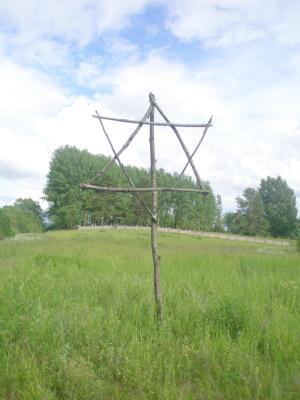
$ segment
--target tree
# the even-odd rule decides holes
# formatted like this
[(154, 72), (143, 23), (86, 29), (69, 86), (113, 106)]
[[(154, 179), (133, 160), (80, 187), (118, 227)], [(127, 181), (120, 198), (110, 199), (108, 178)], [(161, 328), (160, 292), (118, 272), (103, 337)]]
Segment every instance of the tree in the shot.
[[(112, 220), (120, 220), (124, 215), (124, 200), (121, 195), (117, 195), (109, 193), (100, 194), (80, 190), (80, 184), (86, 182), (98, 173), (108, 160), (108, 157), (101, 155), (92, 155), (86, 150), (80, 150), (75, 147), (65, 146), (57, 149), (53, 154), (47, 179), (46, 187), (44, 188), (45, 198), (49, 203), (49, 208), (48, 215), (56, 227), (60, 229), (72, 229), (80, 224), (84, 225), (104, 222), (108, 222)], [(100, 184), (103, 186), (107, 186), (111, 185), (120, 186), (120, 171), (116, 164), (115, 163), (105, 176), (94, 181), (94, 184)]]
[(17, 233), (21, 233), (40, 232), (44, 229), (43, 223), (41, 219), (38, 215), (33, 212), (27, 211), (20, 208), (14, 205), (4, 206), (3, 208), (10, 220), (11, 224), (13, 228)]
[(214, 225), (213, 227), (214, 231), (219, 231), (219, 232), (224, 230), (223, 226), (222, 211), (222, 203), (221, 196), (218, 194), (217, 193), (216, 200), (216, 208)]
[(43, 212), (39, 202), (32, 200), (34, 199), (28, 198), (25, 199), (19, 198), (15, 200), (14, 205), (17, 208), (26, 212), (30, 212), (36, 215), (42, 220), (43, 214)]
[(2, 209), (2, 220), (1, 224), (3, 230), (3, 226), (6, 226), (6, 232), (10, 232), (9, 234), (5, 234), (4, 236), (12, 236), (16, 233), (20, 233), (41, 232), (44, 228), (42, 216), (42, 210), (38, 202), (35, 201), (30, 198), (24, 199), (19, 198), (15, 201), (13, 205), (5, 206)]
[(279, 176), (277, 178), (267, 177), (267, 179), (262, 179), (260, 185), (259, 191), (262, 201), (264, 207), (265, 213), (270, 225), (270, 231), (273, 236), (288, 236), (296, 232), (297, 211), (296, 204), (296, 198), (293, 190), (288, 186), (286, 181)]
[(15, 233), (11, 223), (10, 219), (5, 210), (6, 209), (0, 208), (0, 238), (10, 237), (14, 236)]
[(259, 191), (252, 188), (246, 188), (243, 192), (242, 197), (238, 197), (236, 198), (238, 208), (237, 212), (238, 214), (240, 227), (238, 232), (247, 235), (266, 235), (268, 231), (269, 227), (268, 221), (266, 217), (263, 204), (260, 195)]
[(236, 234), (240, 233), (241, 227), (240, 215), (236, 212), (227, 212), (224, 216), (224, 226), (226, 231), (230, 233)]
[(47, 178), (47, 182), (44, 191), (45, 197), (49, 204), (49, 209), (48, 214), (57, 228), (73, 228), (79, 224), (81, 207), (82, 193), (78, 185), (86, 179), (90, 170), (87, 157), (87, 152), (82, 152), (74, 147), (66, 146), (55, 150), (50, 163), (50, 169)]

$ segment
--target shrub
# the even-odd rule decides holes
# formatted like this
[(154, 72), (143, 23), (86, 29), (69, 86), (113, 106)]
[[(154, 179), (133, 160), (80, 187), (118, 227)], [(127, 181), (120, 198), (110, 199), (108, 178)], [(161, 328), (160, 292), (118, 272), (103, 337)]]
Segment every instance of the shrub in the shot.
[(297, 251), (300, 252), (300, 227), (297, 231), (296, 243)]
[(14, 236), (14, 232), (9, 216), (8, 216), (3, 208), (0, 208), (0, 239), (4, 239), (6, 237), (10, 237)]
[(221, 302), (215, 305), (209, 309), (207, 315), (207, 319), (210, 324), (212, 334), (217, 334), (215, 333), (221, 332), (229, 334), (231, 339), (236, 340), (245, 327), (247, 315), (247, 311), (244, 305), (240, 302), (234, 299), (224, 298)]

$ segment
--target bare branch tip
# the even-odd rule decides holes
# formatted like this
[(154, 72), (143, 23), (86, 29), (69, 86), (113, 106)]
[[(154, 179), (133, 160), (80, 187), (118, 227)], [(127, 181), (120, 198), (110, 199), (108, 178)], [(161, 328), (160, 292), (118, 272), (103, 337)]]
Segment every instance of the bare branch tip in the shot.
[(151, 91), (149, 94), (149, 99), (150, 103), (154, 103), (155, 101), (155, 96)]

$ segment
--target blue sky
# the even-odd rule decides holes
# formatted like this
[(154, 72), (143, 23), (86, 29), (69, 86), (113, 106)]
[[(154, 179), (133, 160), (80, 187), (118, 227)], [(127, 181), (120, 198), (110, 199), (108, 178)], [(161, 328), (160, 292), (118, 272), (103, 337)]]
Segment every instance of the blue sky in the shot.
[[(263, 2), (256, 0), (155, 0), (110, 1), (104, 0), (56, 0), (45, 2), (40, 0), (12, 1), (0, 1), (0, 73), (1, 81), (0, 116), (0, 205), (11, 203), (18, 197), (30, 197), (40, 201), (52, 152), (60, 145), (75, 145), (95, 153), (111, 154), (92, 114), (96, 108), (104, 114), (140, 118), (148, 105), (148, 93), (153, 90), (160, 105), (171, 119), (181, 122), (205, 122), (214, 114), (214, 123), (195, 159), (201, 178), (210, 181), (215, 192), (221, 194), (225, 211), (235, 208), (235, 199), (246, 186), (257, 187), (262, 177), (281, 175), (296, 192), (299, 206), (300, 194), (300, 160), (299, 156), (300, 126), (300, 3), (296, 1), (271, 0)], [(158, 165), (172, 171), (181, 170), (185, 162), (184, 155), (170, 130), (157, 129)], [(149, 164), (147, 130), (145, 129), (122, 158), (124, 162), (144, 166)], [(116, 147), (121, 146), (133, 127), (106, 123)], [(192, 129), (181, 131), (189, 147), (193, 148), (202, 132)]]

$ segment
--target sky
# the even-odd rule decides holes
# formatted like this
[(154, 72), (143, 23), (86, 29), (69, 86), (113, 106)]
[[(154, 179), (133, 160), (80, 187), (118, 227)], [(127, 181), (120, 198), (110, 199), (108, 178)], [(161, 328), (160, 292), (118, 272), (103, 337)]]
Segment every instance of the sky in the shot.
[[(158, 104), (172, 122), (206, 123), (213, 114), (213, 124), (194, 159), (201, 178), (210, 182), (214, 192), (221, 195), (224, 211), (235, 210), (237, 196), (247, 187), (258, 187), (262, 178), (282, 176), (294, 191), (300, 209), (300, 2), (296, 0), (141, 0), (9, 0), (0, 0), (0, 206), (13, 203), (16, 198), (33, 198), (48, 207), (42, 198), (51, 156), (58, 146), (71, 145), (98, 154), (112, 155), (98, 121), (91, 117), (97, 109), (101, 115), (138, 119), (142, 117), (149, 105), (148, 94), (154, 92)], [(186, 160), (179, 143), (170, 128), (155, 128), (158, 166), (170, 171), (181, 171)], [(121, 158), (125, 164), (149, 167), (149, 128), (144, 127)], [(134, 128), (132, 124), (104, 123), (116, 148), (120, 148)], [(203, 129), (183, 128), (179, 130), (191, 153), (201, 136)], [(192, 175), (190, 167), (187, 172)]]

